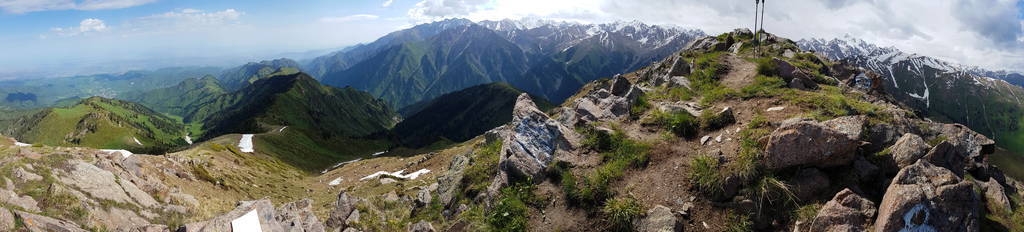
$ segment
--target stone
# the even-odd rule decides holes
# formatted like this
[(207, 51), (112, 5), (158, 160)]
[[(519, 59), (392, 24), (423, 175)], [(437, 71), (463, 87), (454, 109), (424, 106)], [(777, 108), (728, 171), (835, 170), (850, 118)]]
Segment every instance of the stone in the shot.
[(800, 120), (788, 123), (784, 122), (782, 126), (773, 131), (769, 137), (764, 157), (765, 167), (771, 170), (775, 170), (798, 166), (814, 166), (822, 168), (840, 166), (848, 164), (854, 160), (859, 142), (850, 138), (847, 134), (820, 123)]
[(140, 205), (146, 207), (155, 207), (159, 205), (157, 201), (147, 193), (138, 188), (136, 185), (130, 182), (123, 178), (117, 179), (124, 191), (126, 193)]
[(862, 182), (869, 181), (875, 178), (880, 172), (880, 168), (874, 164), (868, 161), (862, 156), (857, 156), (853, 164), (853, 172), (856, 176), (858, 180)]
[(790, 49), (785, 49), (783, 53), (783, 57), (790, 58), (794, 58), (796, 55), (796, 53)]
[(13, 213), (9, 210), (5, 208), (0, 208), (0, 231), (14, 231), (15, 222)]
[(170, 203), (175, 204), (181, 205), (193, 209), (198, 209), (200, 202), (193, 196), (188, 194), (182, 193), (169, 193), (168, 196)]
[(822, 122), (824, 125), (828, 126), (837, 131), (846, 135), (851, 140), (859, 140), (863, 136), (865, 127), (867, 122), (866, 116), (862, 115), (857, 115), (853, 116), (845, 116)]
[(90, 210), (89, 217), (98, 224), (113, 231), (126, 231), (150, 224), (148, 221), (132, 211), (116, 207), (111, 207), (107, 209), (96, 209)]
[(994, 179), (989, 179), (991, 180), (983, 182), (981, 181), (976, 181), (976, 184), (980, 187), (985, 198), (986, 205), (990, 212), (1008, 212), (1013, 209), (1012, 205), (1005, 192), (1003, 186)]
[(865, 141), (871, 143), (865, 146), (865, 151), (870, 154), (878, 152), (895, 144), (898, 139), (902, 138), (897, 128), (890, 124), (882, 122), (884, 123), (874, 123), (870, 125), (865, 136)]
[(966, 158), (963, 153), (959, 153), (953, 145), (947, 141), (943, 141), (934, 147), (922, 158), (935, 165), (946, 168), (958, 176), (962, 178), (966, 164)]
[(424, 221), (422, 220), (414, 224), (410, 224), (408, 230), (410, 232), (434, 232), (436, 231), (430, 222)]
[(345, 221), (356, 208), (356, 199), (350, 196), (345, 192), (341, 192), (338, 196), (330, 215), (326, 221), (326, 226), (333, 228), (341, 228), (345, 226)]
[(893, 158), (900, 169), (913, 164), (918, 160), (925, 156), (931, 147), (919, 136), (911, 133), (906, 133), (896, 141), (894, 145), (889, 148)]
[(43, 177), (25, 170), (22, 167), (18, 167), (13, 170), (13, 174), (12, 175), (15, 179), (17, 181), (20, 183), (24, 183), (32, 181), (39, 181), (43, 180)]
[(669, 75), (670, 77), (681, 76), (686, 76), (690, 74), (691, 70), (691, 65), (683, 56), (678, 56), (673, 62)]
[(138, 227), (129, 230), (129, 232), (165, 232), (172, 231), (165, 225), (146, 225)]
[(323, 225), (319, 223), (311, 209), (310, 205), (312, 201), (308, 199), (284, 204), (279, 208), (274, 208), (272, 203), (267, 199), (254, 201), (242, 201), (234, 210), (206, 221), (194, 222), (186, 225), (177, 231), (191, 232), (208, 231), (231, 231), (233, 221), (253, 211), (256, 211), (258, 222), (263, 231), (300, 231), (321, 232), (325, 231)]
[(41, 210), (38, 206), (38, 202), (29, 196), (18, 196), (16, 192), (8, 190), (0, 190), (0, 201), (7, 204), (20, 207), (25, 210), (33, 212), (40, 212)]
[(778, 69), (778, 73), (781, 78), (788, 83), (791, 83), (793, 79), (801, 79), (812, 80), (809, 76), (798, 68), (786, 61), (777, 58), (773, 58), (773, 62), (775, 63)]
[(351, 214), (349, 216), (345, 221), (345, 224), (349, 225), (353, 225), (360, 222), (360, 212), (357, 208), (356, 210), (353, 210)]
[(452, 161), (450, 163), (446, 173), (438, 178), (437, 181), (438, 186), (437, 193), (441, 204), (447, 208), (451, 207), (455, 200), (455, 199), (459, 192), (459, 188), (464, 175), (464, 173), (469, 164), (470, 160), (466, 155), (458, 155), (453, 157)]
[(118, 183), (116, 176), (108, 171), (99, 168), (91, 164), (80, 161), (73, 161), (70, 165), (70, 170), (58, 179), (63, 183), (74, 186), (84, 192), (98, 199), (109, 200), (121, 203), (135, 203), (132, 199), (122, 188), (121, 184)]
[(611, 81), (612, 82), (609, 90), (612, 95), (622, 97), (629, 93), (633, 85), (628, 79), (620, 75), (616, 75)]
[(794, 187), (793, 190), (794, 195), (801, 201), (810, 201), (821, 195), (828, 189), (831, 183), (827, 175), (816, 168), (808, 168), (798, 171), (796, 175), (792, 177), (789, 182)]
[(981, 212), (979, 208), (979, 200), (973, 189), (973, 184), (968, 181), (962, 181), (959, 177), (949, 170), (932, 164), (924, 160), (920, 160), (914, 164), (903, 168), (891, 181), (879, 206), (878, 216), (874, 224), (874, 231), (959, 231), (974, 232), (979, 231), (980, 224), (979, 219)]
[(386, 193), (384, 196), (384, 201), (390, 203), (394, 203), (400, 201), (401, 199), (395, 191), (393, 191)]
[(543, 171), (560, 151), (564, 152), (570, 150), (574, 147), (569, 137), (576, 138), (574, 131), (549, 118), (545, 113), (539, 110), (528, 95), (524, 93), (518, 97), (513, 112), (513, 119), (511, 123), (511, 133), (507, 134), (502, 146), (499, 164), (500, 169), (512, 175), (531, 178), (535, 181), (543, 180)]
[(709, 140), (710, 142), (711, 136), (704, 136), (700, 139), (700, 143), (703, 145), (706, 145)]
[(276, 220), (280, 223), (284, 230), (283, 231), (325, 232), (325, 227), (316, 216), (312, 208), (313, 201), (310, 199), (304, 199), (298, 201), (287, 203), (278, 208)]
[(637, 231), (642, 232), (672, 232), (677, 231), (677, 222), (676, 218), (668, 207), (661, 205), (657, 205), (649, 210), (648, 209), (646, 216), (637, 223)]
[(719, 42), (717, 37), (708, 36), (706, 37), (700, 38), (690, 42), (684, 49), (684, 51), (724, 51), (728, 48), (727, 44)]
[(743, 46), (744, 43), (742, 42), (738, 42), (733, 44), (732, 45), (729, 49), (730, 52), (734, 54), (738, 54)]
[(813, 80), (803, 76), (798, 76), (793, 78), (789, 81), (788, 86), (789, 88), (807, 91), (814, 90), (818, 88), (817, 83), (813, 81)]
[(43, 216), (20, 211), (14, 211), (15, 216), (22, 221), (27, 231), (34, 232), (88, 232), (74, 222), (70, 222)]
[(385, 185), (392, 184), (398, 182), (397, 180), (390, 178), (379, 178), (379, 180), (380, 184)]
[(874, 203), (860, 196), (847, 188), (836, 194), (831, 200), (824, 204), (815, 217), (808, 226), (810, 232), (851, 231), (867, 231), (871, 221), (877, 211)]
[(414, 203), (416, 208), (420, 208), (428, 206), (432, 201), (433, 199), (431, 192), (428, 188), (422, 188), (421, 190), (417, 191), (416, 196), (414, 199)]

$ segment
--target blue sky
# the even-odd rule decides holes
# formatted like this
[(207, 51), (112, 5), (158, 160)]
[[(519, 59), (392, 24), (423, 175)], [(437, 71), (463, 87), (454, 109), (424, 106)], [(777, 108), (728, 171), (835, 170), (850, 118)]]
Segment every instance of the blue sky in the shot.
[[(191, 0), (0, 0), (0, 66), (0, 78), (33, 78), (76, 74), (114, 72), (184, 65), (231, 66), (246, 62), (285, 56), (300, 58), (308, 51), (327, 52), (358, 43), (371, 41), (387, 33), (417, 24), (446, 18), (459, 17), (477, 20), (530, 17), (583, 22), (604, 22), (622, 20), (638, 20), (651, 24), (669, 24), (717, 33), (750, 26), (753, 7), (750, 0), (316, 0), (292, 1), (251, 0), (247, 1)], [(994, 69), (1024, 70), (1024, 0), (786, 0), (785, 4), (769, 2), (765, 25), (769, 31), (792, 39), (841, 37), (848, 34), (882, 46), (894, 46), (903, 50), (936, 57), (959, 63)]]

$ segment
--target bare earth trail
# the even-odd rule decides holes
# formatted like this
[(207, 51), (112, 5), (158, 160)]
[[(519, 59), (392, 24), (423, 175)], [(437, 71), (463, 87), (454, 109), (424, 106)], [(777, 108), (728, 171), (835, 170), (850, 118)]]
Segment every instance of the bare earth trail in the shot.
[(725, 62), (729, 65), (730, 69), (729, 73), (721, 78), (721, 83), (727, 87), (736, 90), (738, 90), (752, 83), (756, 74), (756, 64), (743, 59), (733, 54), (728, 54)]

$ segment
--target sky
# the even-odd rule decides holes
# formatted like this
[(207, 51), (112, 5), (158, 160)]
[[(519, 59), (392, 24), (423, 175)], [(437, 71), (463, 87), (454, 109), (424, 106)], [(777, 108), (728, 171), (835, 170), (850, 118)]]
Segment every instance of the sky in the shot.
[[(388, 33), (422, 23), (449, 18), (468, 18), (472, 21), (530, 17), (591, 23), (637, 20), (650, 24), (665, 24), (697, 29), (713, 34), (752, 26), (754, 7), (751, 0), (303, 0), (281, 1), (259, 0), (235, 1), (200, 0), (0, 0), (0, 79), (44, 77), (193, 65), (226, 67), (276, 57), (305, 58), (373, 40)], [(1024, 71), (1024, 0), (774, 0), (766, 3), (765, 30), (794, 40), (805, 38), (833, 38), (848, 35), (882, 46), (894, 46), (905, 51), (939, 58), (958, 63), (998, 70)]]

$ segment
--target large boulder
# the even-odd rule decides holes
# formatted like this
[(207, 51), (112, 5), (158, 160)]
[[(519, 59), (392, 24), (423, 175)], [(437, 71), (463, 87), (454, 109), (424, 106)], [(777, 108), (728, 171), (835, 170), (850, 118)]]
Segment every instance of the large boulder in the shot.
[(979, 230), (979, 197), (975, 194), (972, 183), (962, 180), (949, 170), (934, 165), (924, 160), (919, 161), (901, 170), (892, 181), (884, 195), (874, 227), (874, 231), (965, 231), (970, 232)]
[(188, 224), (177, 231), (194, 232), (209, 232), (232, 231), (232, 222), (255, 210), (259, 225), (263, 232), (279, 232), (289, 231), (312, 232), (321, 232), (325, 231), (324, 227), (315, 217), (309, 205), (311, 201), (307, 199), (298, 202), (288, 203), (276, 210), (270, 200), (245, 201), (241, 202), (234, 210), (206, 221), (196, 222)]
[(967, 161), (964, 153), (958, 152), (954, 146), (947, 141), (943, 141), (931, 149), (923, 158), (925, 160), (935, 165), (946, 168), (958, 176), (962, 177), (967, 164)]
[(697, 39), (689, 43), (684, 49), (686, 51), (726, 51), (730, 45), (719, 41), (717, 37), (708, 36), (701, 38)]
[(994, 153), (995, 149), (995, 141), (960, 124), (933, 124), (932, 130), (937, 132), (947, 140), (953, 147), (954, 151), (960, 155), (957, 155), (964, 158), (964, 164), (966, 169), (972, 170), (984, 164), (987, 155)]
[(890, 148), (890, 152), (898, 167), (901, 168), (911, 165), (928, 153), (930, 146), (918, 135), (910, 133), (906, 133), (892, 146)]
[(807, 120), (791, 120), (784, 121), (782, 126), (773, 131), (769, 137), (764, 157), (764, 164), (767, 169), (775, 170), (798, 166), (834, 167), (848, 164), (854, 159), (859, 142), (846, 133), (837, 130), (824, 124)]
[(437, 194), (441, 204), (447, 208), (451, 208), (458, 193), (461, 182), (464, 176), (464, 173), (469, 164), (470, 160), (466, 155), (458, 155), (453, 157), (452, 161), (450, 163), (446, 173), (437, 179), (438, 187)]
[(22, 222), (26, 230), (32, 232), (88, 232), (73, 222), (65, 221), (44, 216), (29, 213), (20, 211), (15, 211), (15, 217)]
[(357, 199), (348, 195), (346, 192), (340, 192), (338, 196), (333, 208), (329, 216), (326, 220), (326, 225), (331, 228), (344, 228), (346, 225), (346, 221), (356, 208)]
[(810, 223), (809, 228), (811, 232), (853, 231), (865, 231), (869, 228), (871, 221), (877, 210), (874, 203), (860, 196), (849, 189), (844, 189), (838, 193), (820, 209), (814, 219)]
[(791, 82), (795, 79), (804, 79), (811, 80), (812, 78), (806, 73), (790, 63), (784, 60), (777, 58), (773, 58), (772, 62), (776, 65), (779, 77), (783, 78), (787, 83)]
[[(108, 200), (120, 203), (134, 204), (134, 200), (125, 191), (115, 175), (110, 172), (85, 162), (79, 161), (72, 161), (68, 171), (58, 178), (61, 182), (75, 187), (80, 190), (98, 199), (104, 200)], [(130, 182), (124, 185), (132, 185)]]
[(1008, 212), (1013, 209), (1010, 201), (1006, 194), (1004, 187), (995, 179), (991, 179), (988, 181), (976, 181), (976, 183), (981, 189), (984, 195), (985, 202), (990, 212)]
[(822, 122), (825, 125), (837, 131), (846, 135), (849, 139), (854, 140), (859, 140), (863, 136), (867, 122), (867, 117), (863, 115), (855, 115), (853, 116), (845, 116)]
[(637, 222), (636, 231), (641, 232), (670, 232), (679, 231), (676, 218), (672, 211), (668, 207), (661, 205), (656, 205), (655, 207), (647, 211), (646, 217)]
[(572, 151), (575, 132), (556, 121), (549, 118), (544, 112), (540, 111), (527, 94), (523, 93), (518, 98), (513, 113), (513, 120), (510, 128), (512, 133), (507, 133), (503, 143), (499, 163), (500, 168), (511, 175), (521, 177), (529, 177), (539, 181), (543, 176), (543, 171), (559, 152)]
[(669, 77), (682, 76), (686, 76), (690, 74), (691, 70), (691, 65), (684, 57), (680, 56), (673, 61), (669, 74)]

